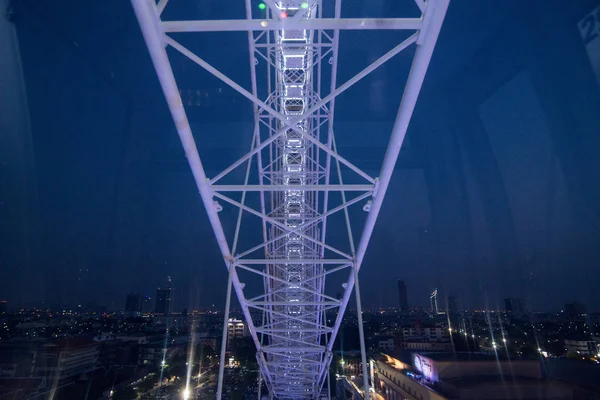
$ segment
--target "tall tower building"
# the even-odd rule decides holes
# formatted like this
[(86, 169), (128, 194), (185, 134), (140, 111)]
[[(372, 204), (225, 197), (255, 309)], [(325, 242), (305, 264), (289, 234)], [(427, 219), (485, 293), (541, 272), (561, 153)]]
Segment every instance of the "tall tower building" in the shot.
[(152, 301), (151, 297), (145, 295), (141, 301), (141, 306), (143, 314), (144, 313), (148, 313), (152, 311), (152, 306), (151, 308), (152, 302)]
[(406, 286), (405, 281), (399, 279), (397, 283), (398, 287), (399, 299), (399, 303), (400, 311), (404, 313), (408, 312), (409, 310), (408, 303), (407, 290)]
[(438, 314), (439, 312), (438, 299), (438, 292), (437, 288), (431, 293), (430, 298), (430, 311), (434, 314)]
[(155, 306), (155, 313), (160, 314), (167, 316), (171, 314), (172, 310), (172, 295), (173, 289), (169, 287), (163, 289), (159, 288), (157, 290)]
[(450, 315), (456, 315), (458, 311), (458, 304), (455, 296), (448, 296), (447, 299), (447, 313)]
[(528, 312), (524, 299), (518, 298), (504, 298), (505, 306), (505, 311), (511, 313), (516, 316), (522, 316)]
[(129, 293), (126, 298), (125, 309), (126, 312), (135, 313), (139, 313), (141, 310), (141, 298), (140, 294), (134, 293)]

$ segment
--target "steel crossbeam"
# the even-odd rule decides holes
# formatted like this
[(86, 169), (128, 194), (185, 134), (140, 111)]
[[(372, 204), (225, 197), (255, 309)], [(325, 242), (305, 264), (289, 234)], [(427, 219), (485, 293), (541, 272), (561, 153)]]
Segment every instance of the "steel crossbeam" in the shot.
[[(261, 380), (266, 386), (272, 399), (316, 399), (329, 394), (330, 388), (325, 389), (334, 343), (352, 292), (356, 294), (365, 396), (370, 397), (362, 322), (358, 274), (444, 19), (449, 0), (414, 0), (422, 15), (417, 18), (341, 18), (341, 0), (266, 0), (260, 13), (253, 11), (254, 0), (240, 1), (240, 7), (246, 6), (246, 18), (237, 20), (165, 21), (160, 18), (169, 0), (131, 0), (146, 43), (229, 274), (217, 398), (221, 399), (231, 290), (235, 290), (256, 348)], [(198, 153), (165, 48), (177, 51), (249, 100), (254, 113), (254, 129), (250, 151), (212, 178), (207, 177)], [(379, 177), (372, 177), (339, 152), (336, 146), (334, 123), (336, 98), (390, 59), (411, 46), (417, 46), (402, 98)], [(251, 89), (247, 90), (175, 39), (174, 35), (245, 30), (248, 37)], [(409, 31), (405, 39), (341, 85), (337, 83), (340, 30), (390, 30)], [(348, 239), (348, 250), (330, 244), (332, 235), (327, 229), (328, 219), (342, 210)], [(367, 213), (359, 240), (355, 244), (349, 208), (362, 202)], [(226, 206), (238, 210), (233, 239), (225, 235), (219, 213)], [(342, 299), (328, 295), (332, 274), (343, 274), (347, 271)], [(259, 243), (248, 244), (242, 241), (244, 229), (259, 229)], [(263, 281), (262, 293), (250, 295), (245, 283), (247, 278)], [(322, 4), (327, 1), (334, 5), (332, 15), (324, 15)], [(250, 309), (262, 312), (262, 321), (253, 320)], [(242, 167), (245, 171), (243, 182), (228, 182), (235, 179)], [(244, 216), (254, 216), (260, 223), (245, 222)]]

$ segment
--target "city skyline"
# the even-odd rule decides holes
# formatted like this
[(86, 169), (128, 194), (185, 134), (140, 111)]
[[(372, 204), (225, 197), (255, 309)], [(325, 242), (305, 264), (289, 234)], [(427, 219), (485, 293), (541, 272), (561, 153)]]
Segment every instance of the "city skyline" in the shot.
[[(406, 138), (406, 154), (402, 153), (361, 270), (364, 304), (385, 306), (397, 303), (396, 279), (401, 274), (417, 304), (426, 305), (426, 292), (437, 286), (441, 292), (455, 294), (467, 307), (500, 306), (504, 298), (529, 295), (532, 308), (559, 308), (563, 298), (581, 302), (594, 309), (600, 305), (600, 293), (595, 289), (598, 231), (598, 190), (594, 176), (598, 160), (591, 155), (596, 143), (598, 87), (587, 49), (577, 31), (581, 18), (594, 10), (592, 2), (545, 7), (513, 1), (474, 5), (450, 4), (447, 22)], [(8, 83), (27, 82), (28, 113), (7, 111), (4, 115), (29, 116), (31, 133), (16, 132), (1, 153), (2, 161), (18, 169), (3, 169), (2, 220), (0, 295), (15, 304), (43, 300), (74, 303), (92, 300), (107, 304), (131, 291), (149, 294), (169, 275), (178, 289), (177, 303), (208, 305), (224, 301), (227, 274), (171, 122), (129, 3), (116, 2), (113, 7), (131, 46), (95, 49), (98, 27), (76, 25), (74, 19), (40, 3), (14, 2), (12, 27), (19, 32), (20, 58), (14, 69), (23, 73), (7, 76)], [(381, 134), (390, 130), (396, 111), (390, 99), (399, 97), (401, 59), (396, 67), (376, 71), (366, 83), (341, 95), (336, 117), (342, 154), (375, 177), (387, 143)], [(178, 63), (175, 70), (184, 92), (201, 90), (203, 100), (189, 109), (191, 124), (212, 141), (199, 149), (211, 177), (220, 172), (249, 146), (236, 141), (237, 133), (252, 130), (252, 108), (242, 106), (243, 99), (222, 83), (207, 76), (197, 79), (191, 71)], [(576, 35), (561, 35), (556, 48), (548, 49), (545, 41), (519, 42), (516, 54), (514, 38), (493, 28), (524, 7), (536, 18), (534, 26), (520, 19), (515, 23), (521, 34), (544, 29), (543, 17), (569, 25)], [(362, 57), (355, 57), (351, 47), (341, 47), (345, 75), (362, 69), (359, 59), (374, 59), (389, 50), (386, 43), (357, 42)], [(239, 65), (236, 56), (211, 45), (204, 49), (214, 66)], [(402, 14), (402, 5), (384, 1), (370, 10), (377, 14)], [(86, 47), (68, 46), (51, 32), (63, 24), (71, 36), (68, 43), (91, 43)], [(81, 3), (71, 10), (74, 15), (96, 15), (92, 6)], [(573, 77), (571, 85), (543, 85), (555, 76)], [(79, 119), (73, 120), (69, 112), (85, 102), (90, 103)], [(46, 15), (56, 22), (40, 25), (37, 15)], [(234, 78), (249, 85), (249, 74), (240, 72)], [(457, 113), (455, 99), (459, 97), (467, 109)], [(366, 147), (361, 132), (373, 132)], [(239, 240), (251, 244), (253, 236), (242, 234)], [(508, 63), (487, 63), (498, 55)], [(1, 102), (16, 107), (24, 102), (11, 100)], [(103, 91), (97, 92), (96, 80), (105, 84)], [(360, 210), (351, 217), (365, 218)], [(485, 95), (477, 88), (489, 88)]]

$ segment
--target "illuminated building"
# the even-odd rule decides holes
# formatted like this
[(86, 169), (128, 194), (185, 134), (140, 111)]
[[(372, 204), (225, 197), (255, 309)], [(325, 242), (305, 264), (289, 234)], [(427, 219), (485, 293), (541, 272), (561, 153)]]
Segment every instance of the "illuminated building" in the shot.
[(160, 314), (167, 316), (171, 315), (172, 311), (172, 299), (173, 289), (169, 287), (162, 289), (158, 287), (156, 294), (155, 313)]
[(99, 354), (99, 345), (91, 339), (83, 337), (75, 337), (46, 343), (42, 345), (37, 353), (37, 357), (35, 370), (37, 376), (56, 377), (63, 379), (83, 374), (94, 370), (98, 368), (97, 362)]
[(582, 335), (578, 336), (574, 335), (565, 340), (565, 347), (567, 354), (572, 355), (591, 356), (595, 356), (600, 354), (600, 349), (599, 345), (596, 341)]
[(412, 399), (431, 399), (438, 400), (461, 399), (475, 399), (479, 400), (496, 399), (510, 400), (527, 398), (532, 400), (561, 399), (572, 398), (573, 387), (559, 382), (544, 378), (539, 360), (512, 360), (499, 358), (495, 356), (478, 353), (460, 353), (418, 352), (412, 354), (411, 360), (402, 360), (389, 355), (381, 355), (374, 359), (374, 385), (376, 390), (389, 400)]
[(434, 341), (439, 341), (449, 339), (449, 333), (447, 328), (441, 324), (426, 324), (424, 325), (419, 323), (414, 326), (401, 326), (398, 328), (398, 332), (402, 340), (419, 339), (424, 339)]
[(139, 346), (138, 365), (150, 365), (159, 366), (164, 361), (168, 365), (168, 360), (177, 355), (184, 353), (187, 343), (170, 343), (167, 348), (162, 340), (156, 342), (144, 344)]
[(228, 345), (232, 345), (231, 344), (235, 338), (242, 338), (248, 336), (249, 334), (246, 324), (241, 320), (229, 318), (228, 323), (228, 333), (227, 337), (228, 341)]
[(430, 298), (430, 310), (432, 314), (438, 314), (439, 312), (438, 299), (438, 290), (436, 289), (431, 293)]

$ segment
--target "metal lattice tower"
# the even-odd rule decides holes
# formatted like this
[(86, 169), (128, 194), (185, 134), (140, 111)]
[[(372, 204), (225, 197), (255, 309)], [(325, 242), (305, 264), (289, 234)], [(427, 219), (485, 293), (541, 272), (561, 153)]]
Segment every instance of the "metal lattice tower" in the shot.
[[(246, 8), (246, 20), (162, 21), (161, 15), (169, 0), (131, 0), (149, 51), (229, 274), (217, 398), (221, 398), (224, 361), (231, 289), (235, 290), (256, 347), (261, 376), (272, 398), (321, 398), (327, 380), (333, 345), (353, 289), (356, 295), (365, 395), (368, 400), (369, 391), (358, 279), (358, 273), (378, 215), (444, 19), (449, 0), (414, 0), (422, 16), (413, 18), (341, 18), (341, 0), (264, 0), (264, 13), (252, 15), (256, 5), (247, 0), (238, 5)], [(199, 156), (167, 54), (166, 46), (178, 51), (248, 99), (253, 105), (255, 124), (250, 151), (216, 176), (207, 177)], [(337, 151), (334, 133), (335, 98), (403, 50), (414, 46), (414, 56), (379, 177), (370, 176)], [(220, 31), (247, 31), (250, 57), (251, 90), (245, 89), (174, 39), (173, 34), (186, 32), (193, 34)], [(342, 85), (337, 84), (338, 54), (340, 30), (402, 30), (407, 32), (405, 39)], [(261, 220), (260, 243), (241, 250), (238, 245), (243, 214), (258, 216)], [(330, 244), (331, 233), (326, 235), (328, 217), (343, 212), (348, 245), (344, 250)], [(234, 238), (226, 238), (219, 215), (224, 205), (239, 209)], [(355, 243), (348, 207), (362, 205), (367, 214), (359, 241)], [(328, 276), (345, 272), (344, 292), (340, 300), (327, 294)], [(258, 295), (249, 295), (240, 274), (260, 276), (265, 289)], [(245, 181), (229, 184), (222, 183), (238, 168), (245, 169)], [(342, 169), (353, 174), (352, 184), (344, 184)], [(246, 199), (253, 194), (260, 199), (253, 205)], [(252, 167), (256, 172), (256, 183), (250, 180)], [(331, 9), (332, 15), (324, 15), (324, 9)], [(340, 198), (334, 207), (333, 195)]]

